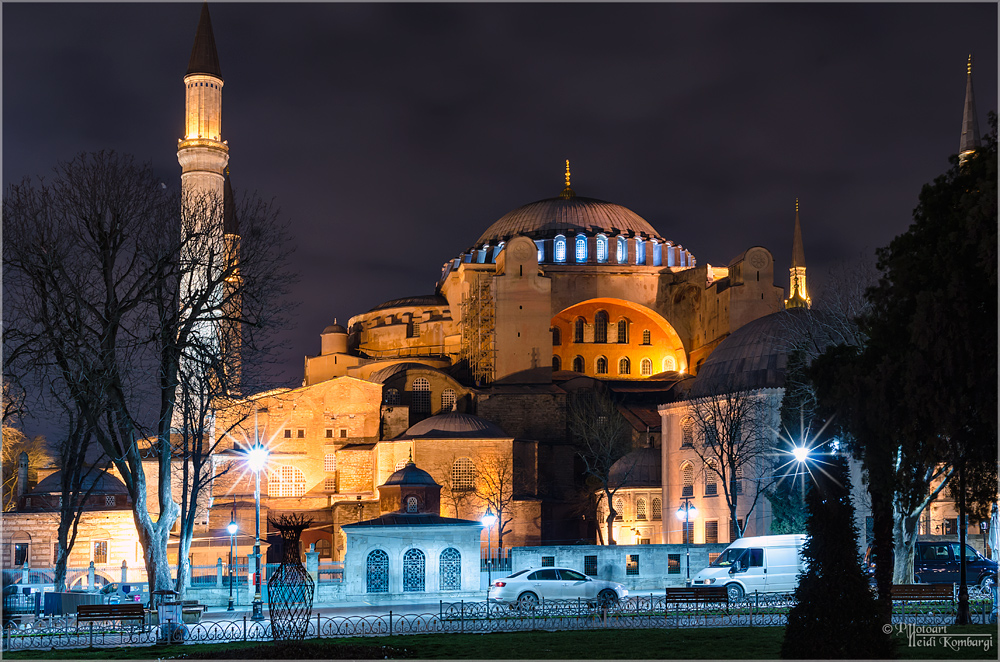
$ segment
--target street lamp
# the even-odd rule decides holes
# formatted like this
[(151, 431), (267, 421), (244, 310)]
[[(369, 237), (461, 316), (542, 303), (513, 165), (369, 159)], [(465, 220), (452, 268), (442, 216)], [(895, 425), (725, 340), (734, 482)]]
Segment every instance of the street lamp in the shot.
[(491, 573), (492, 560), (491, 547), (491, 531), (493, 524), (497, 521), (497, 517), (492, 512), (489, 506), (485, 514), (480, 521), (487, 527), (488, 537), (487, 569), (488, 571), (488, 591), (490, 586), (492, 586)]
[(690, 573), (690, 524), (692, 519), (697, 517), (697, 508), (690, 503), (693, 497), (681, 497), (684, 502), (676, 512), (677, 518), (684, 522), (684, 543), (686, 547), (686, 585), (690, 586), (691, 582)]
[(235, 497), (231, 520), (227, 527), (231, 540), (231, 544), (229, 558), (229, 599), (227, 611), (234, 611), (233, 586), (233, 569), (234, 549), (235, 537), (238, 527), (235, 521)]
[(809, 456), (809, 448), (802, 446), (797, 446), (792, 449), (792, 454), (795, 461), (800, 464), (804, 463), (808, 460)]
[(260, 523), (260, 472), (265, 466), (269, 452), (260, 442), (255, 431), (255, 445), (247, 452), (247, 462), (250, 469), (255, 473), (255, 539), (253, 551), (255, 562), (254, 580), (255, 590), (252, 605), (252, 620), (257, 621), (263, 620), (261, 584)]

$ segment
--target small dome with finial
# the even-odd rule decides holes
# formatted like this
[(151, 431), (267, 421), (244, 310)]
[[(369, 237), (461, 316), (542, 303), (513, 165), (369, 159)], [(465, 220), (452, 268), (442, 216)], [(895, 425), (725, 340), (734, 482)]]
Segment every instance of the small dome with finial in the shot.
[(565, 187), (559, 197), (563, 199), (567, 199), (575, 197), (575, 193), (571, 187), (570, 183), (571, 179), (571, 176), (569, 160), (566, 160), (565, 181)]

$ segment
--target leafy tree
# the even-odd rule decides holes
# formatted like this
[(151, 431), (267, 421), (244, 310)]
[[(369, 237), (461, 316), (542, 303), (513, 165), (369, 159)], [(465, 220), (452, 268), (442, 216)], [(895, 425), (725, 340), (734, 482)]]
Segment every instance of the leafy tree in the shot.
[(801, 576), (795, 593), (796, 603), (789, 612), (781, 654), (782, 658), (803, 659), (833, 659), (884, 658), (892, 656), (892, 641), (882, 628), (888, 622), (880, 615), (870, 589), (857, 552), (857, 532), (854, 525), (854, 510), (850, 496), (850, 482), (846, 462), (842, 457), (832, 456), (814, 471), (814, 479), (807, 492), (807, 540), (802, 552), (807, 568)]

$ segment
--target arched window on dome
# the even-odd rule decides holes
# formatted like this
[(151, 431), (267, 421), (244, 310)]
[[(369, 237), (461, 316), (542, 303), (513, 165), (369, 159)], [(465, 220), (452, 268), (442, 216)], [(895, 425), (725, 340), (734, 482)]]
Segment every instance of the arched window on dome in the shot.
[(400, 403), (399, 390), (395, 388), (387, 388), (385, 391), (384, 400), (384, 404), (389, 405), (399, 405)]
[(475, 465), (471, 459), (467, 457), (462, 457), (455, 460), (452, 469), (452, 491), (469, 491), (475, 489), (475, 476), (476, 470)]
[(630, 375), (630, 360), (626, 357), (622, 357), (619, 362), (618, 371), (620, 375)]
[(617, 244), (616, 257), (617, 263), (622, 264), (627, 263), (627, 247), (626, 238), (619, 236), (617, 239)]
[(676, 371), (676, 362), (673, 356), (667, 356), (663, 358), (662, 365), (662, 372), (672, 371)]
[(625, 506), (622, 497), (616, 497), (614, 504), (614, 508), (616, 512), (615, 521), (620, 521), (623, 519)]
[(582, 356), (576, 356), (573, 361), (573, 372), (584, 373), (585, 371), (585, 364), (584, 360)]
[(636, 519), (645, 521), (647, 518), (647, 501), (643, 498), (639, 498), (636, 503)]
[(636, 264), (645, 265), (646, 260), (645, 245), (645, 241), (640, 237), (636, 237)]
[(652, 361), (648, 358), (642, 358), (640, 366), (640, 372), (641, 376), (652, 376)]
[(608, 372), (608, 362), (606, 357), (601, 356), (597, 358), (596, 363), (596, 374), (601, 375), (606, 375)]
[(544, 240), (535, 240), (537, 251), (537, 259), (538, 263), (542, 263), (544, 260)]
[(587, 260), (587, 241), (586, 236), (582, 234), (577, 234), (575, 241), (575, 254), (577, 263), (585, 263)]
[(552, 327), (552, 342), (553, 346), (561, 346), (561, 332), (559, 327)]
[(415, 514), (419, 512), (419, 502), (416, 496), (410, 496), (406, 498), (406, 512), (411, 514)]
[(662, 266), (662, 246), (659, 242), (653, 241), (653, 266)]
[(566, 237), (560, 234), (555, 237), (553, 241), (554, 251), (554, 261), (557, 263), (566, 263)]
[(597, 261), (601, 263), (607, 262), (608, 258), (608, 238), (602, 234), (598, 234), (596, 238), (596, 253)]
[(609, 317), (606, 311), (601, 310), (595, 314), (594, 331), (594, 343), (607, 343)]
[(487, 242), (477, 253), (477, 257), (476, 262), (481, 263), (486, 263), (489, 250), (489, 245)]
[(618, 320), (617, 327), (618, 336), (617, 343), (628, 344), (629, 340), (628, 326), (628, 322), (626, 319)]
[(584, 338), (585, 320), (581, 317), (577, 317), (574, 323), (574, 343), (584, 343)]
[(553, 371), (557, 371), (561, 369), (561, 364), (560, 357), (554, 355), (552, 358), (552, 367)]
[(441, 398), (441, 412), (447, 412), (454, 411), (456, 403), (456, 393), (451, 387), (443, 390)]
[(431, 413), (430, 383), (426, 378), (420, 377), (413, 381), (411, 397), (411, 409), (416, 413)]

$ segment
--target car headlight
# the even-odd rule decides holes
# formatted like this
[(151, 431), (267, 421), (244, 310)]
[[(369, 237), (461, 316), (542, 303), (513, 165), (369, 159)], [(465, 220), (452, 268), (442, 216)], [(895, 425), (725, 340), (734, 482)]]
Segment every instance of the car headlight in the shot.
[(705, 585), (706, 584), (711, 584), (715, 583), (716, 579), (717, 578), (708, 578), (704, 580)]

